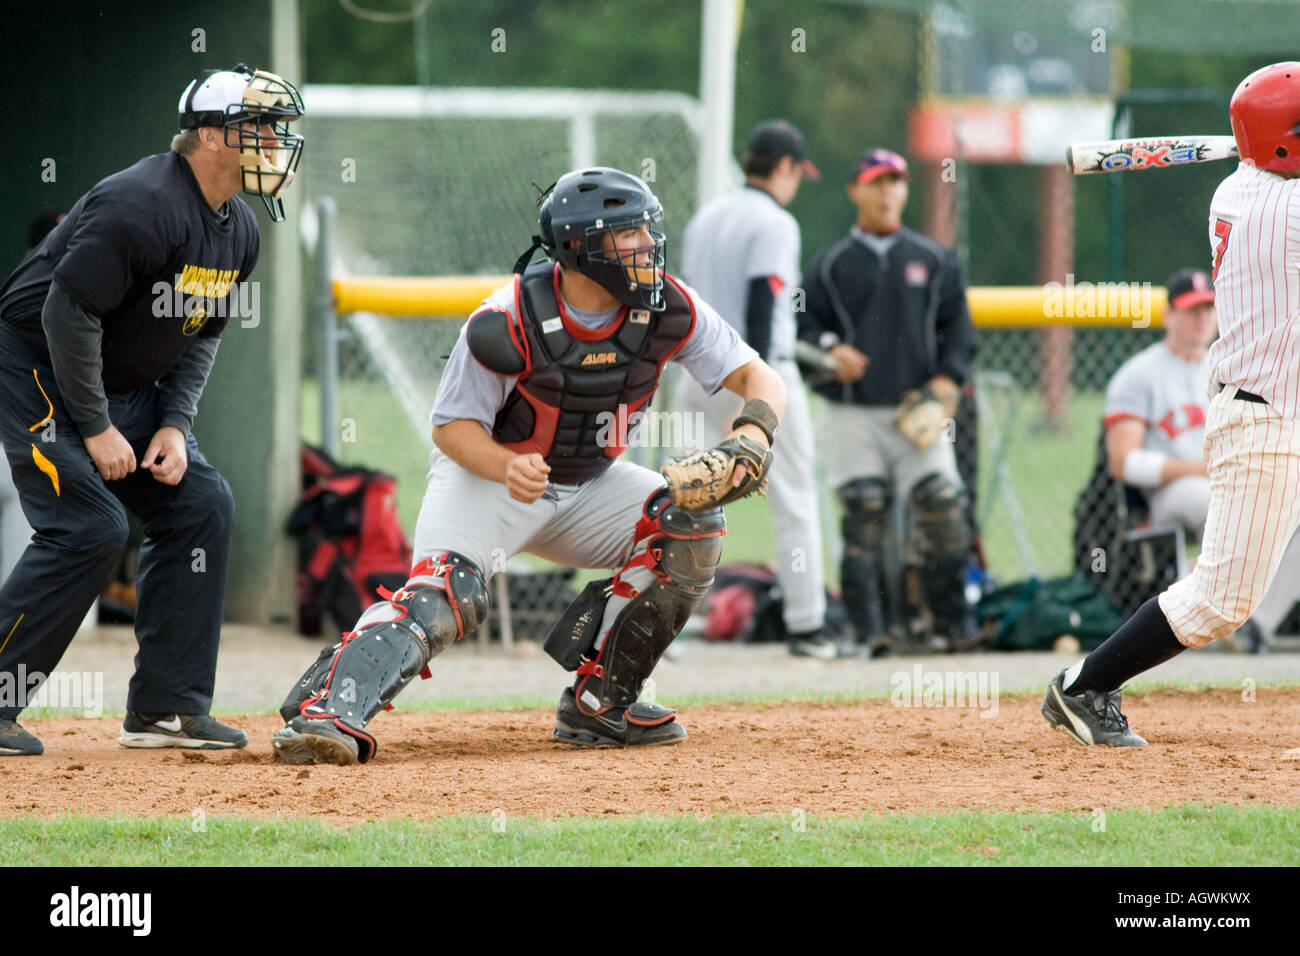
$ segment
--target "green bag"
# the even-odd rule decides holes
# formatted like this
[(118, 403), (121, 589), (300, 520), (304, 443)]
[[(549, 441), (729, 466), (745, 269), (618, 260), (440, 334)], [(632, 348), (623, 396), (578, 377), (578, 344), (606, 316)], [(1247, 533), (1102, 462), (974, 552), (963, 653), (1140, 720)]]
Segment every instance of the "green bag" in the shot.
[(1094, 591), (1083, 574), (1077, 572), (1069, 576), (1046, 580), (1031, 578), (1002, 587), (985, 596), (978, 605), (977, 613), (982, 626), (992, 622), (999, 626), (994, 643), (997, 650), (1051, 650), (1058, 637), (1069, 634), (1078, 639), (1081, 650), (1091, 651), (1121, 626), (1122, 618), (1114, 604)]

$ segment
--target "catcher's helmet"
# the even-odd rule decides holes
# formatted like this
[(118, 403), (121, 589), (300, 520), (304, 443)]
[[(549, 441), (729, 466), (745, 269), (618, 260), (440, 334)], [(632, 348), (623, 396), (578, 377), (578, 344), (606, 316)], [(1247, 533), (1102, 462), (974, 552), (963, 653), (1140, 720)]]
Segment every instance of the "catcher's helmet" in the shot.
[(226, 145), (239, 148), (244, 192), (262, 197), (273, 221), (284, 221), (284, 210), (281, 197), (294, 178), (294, 171), (301, 157), (303, 137), (289, 132), (288, 124), (306, 112), (300, 93), (294, 85), (276, 74), (252, 69), (241, 63), (231, 70), (204, 70), (187, 87), (180, 97), (178, 125), (181, 130), (210, 126), (223, 127)]
[(1262, 169), (1284, 171), (1300, 168), (1300, 62), (1275, 63), (1254, 72), (1241, 81), (1232, 97), (1229, 110), (1231, 125), (1241, 158)]
[[(625, 305), (659, 311), (667, 308), (662, 293), (664, 280), (665, 236), (650, 227), (664, 218), (660, 203), (641, 178), (613, 168), (596, 167), (573, 171), (560, 178), (539, 200), (539, 243), (551, 259), (592, 279)], [(616, 232), (645, 226), (653, 242), (653, 247), (619, 247)], [(605, 249), (604, 236), (610, 234), (612, 249)], [(650, 263), (641, 258), (650, 253)]]

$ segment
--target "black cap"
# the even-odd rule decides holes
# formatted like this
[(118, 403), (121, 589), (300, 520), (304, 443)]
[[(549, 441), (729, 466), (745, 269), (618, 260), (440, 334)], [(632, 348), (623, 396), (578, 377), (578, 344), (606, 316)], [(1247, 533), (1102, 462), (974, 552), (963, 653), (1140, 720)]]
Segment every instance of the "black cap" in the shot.
[(745, 153), (758, 157), (766, 157), (778, 160), (788, 156), (797, 162), (812, 179), (820, 180), (820, 174), (816, 166), (807, 159), (806, 143), (803, 134), (792, 124), (783, 119), (761, 122), (751, 131), (745, 146)]
[(1214, 304), (1214, 291), (1211, 278), (1205, 271), (1187, 268), (1174, 273), (1165, 283), (1168, 295), (1169, 307), (1177, 309), (1185, 309), (1203, 303)]

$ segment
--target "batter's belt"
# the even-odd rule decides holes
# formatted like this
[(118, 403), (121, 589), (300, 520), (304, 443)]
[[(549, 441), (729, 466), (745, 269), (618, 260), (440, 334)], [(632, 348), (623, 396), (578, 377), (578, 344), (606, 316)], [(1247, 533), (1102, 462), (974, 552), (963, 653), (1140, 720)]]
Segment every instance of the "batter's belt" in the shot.
[[(1245, 401), (1258, 404), (1269, 404), (1266, 399), (1258, 395), (1240, 388), (1237, 388), (1233, 397)], [(1220, 386), (1221, 391), (1225, 386)]]

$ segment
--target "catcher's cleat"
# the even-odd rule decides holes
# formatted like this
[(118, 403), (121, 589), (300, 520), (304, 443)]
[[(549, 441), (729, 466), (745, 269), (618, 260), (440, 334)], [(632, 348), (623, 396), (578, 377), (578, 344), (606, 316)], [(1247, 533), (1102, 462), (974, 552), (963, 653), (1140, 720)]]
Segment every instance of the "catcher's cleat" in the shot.
[(1063, 690), (1063, 677), (1066, 672), (1063, 668), (1048, 686), (1041, 712), (1051, 725), (1060, 729), (1082, 745), (1104, 744), (1117, 747), (1143, 747), (1148, 744), (1145, 739), (1130, 730), (1127, 720), (1120, 710), (1121, 693), (1117, 690), (1109, 693), (1088, 690), (1081, 696), (1068, 695)]
[(686, 729), (675, 721), (676, 711), (653, 703), (635, 702), (627, 708), (608, 708), (593, 716), (586, 715), (578, 708), (572, 688), (565, 688), (561, 696), (556, 715), (555, 739), (575, 746), (599, 748), (678, 744), (687, 737)]
[(296, 717), (272, 737), (273, 755), (276, 761), (293, 765), (327, 764), (350, 765), (358, 763), (359, 747), (356, 739), (338, 729), (331, 720)]
[(118, 743), (126, 748), (178, 748), (210, 750), (215, 749), (241, 749), (247, 745), (247, 736), (243, 731), (225, 725), (208, 715), (148, 714), (127, 710)]
[(23, 728), (14, 720), (6, 718), (0, 718), (0, 756), (10, 756), (39, 755), (43, 754), (43, 744), (41, 740)]

